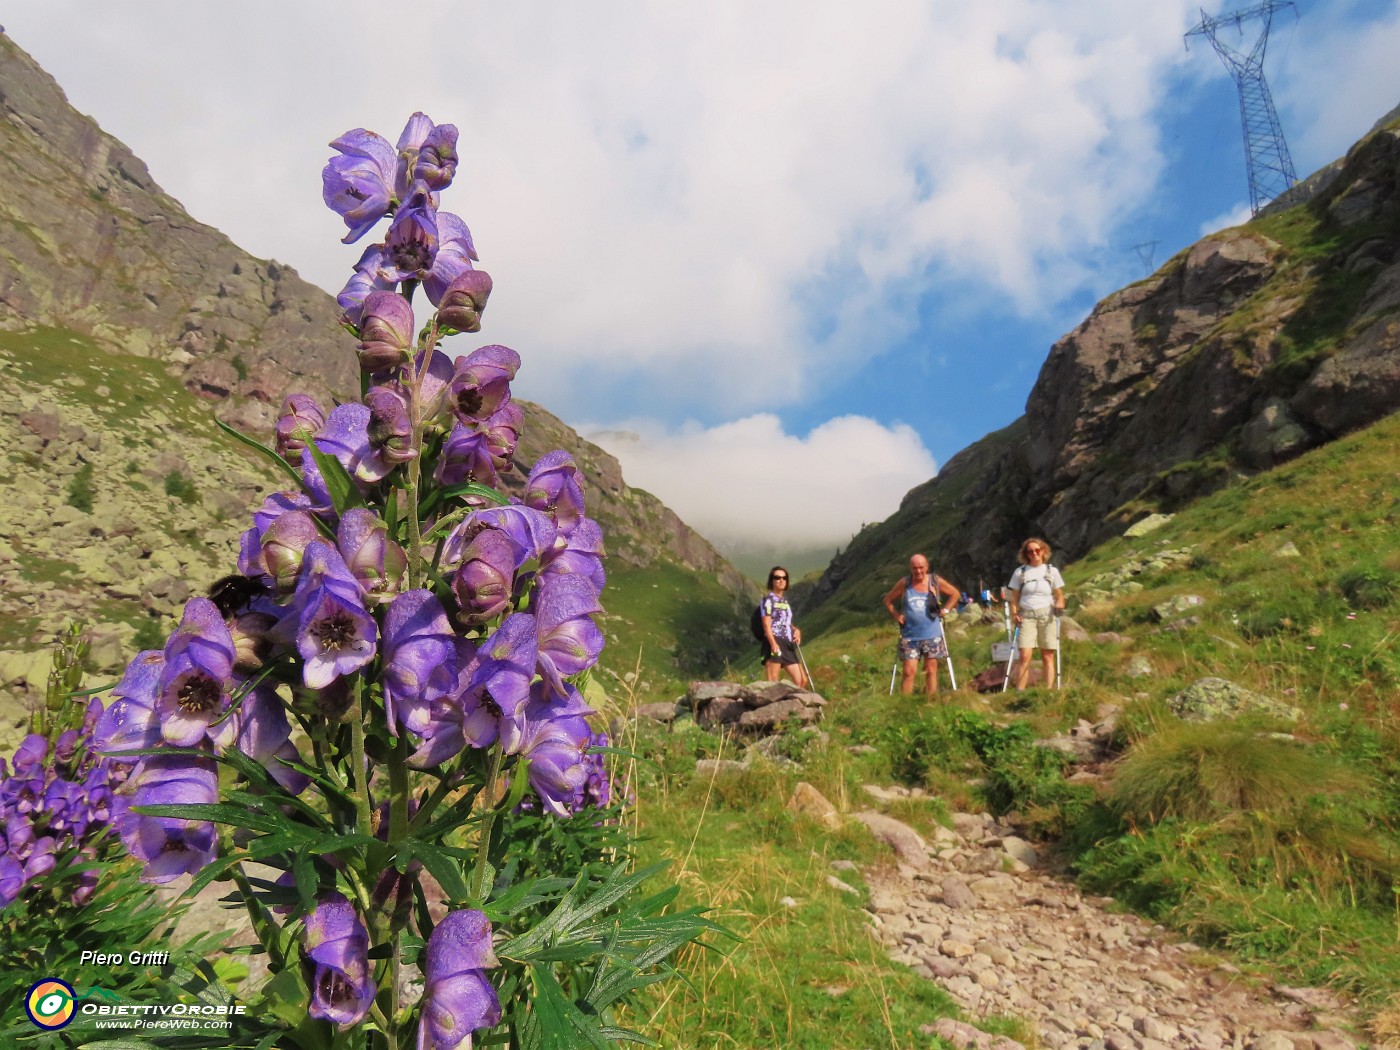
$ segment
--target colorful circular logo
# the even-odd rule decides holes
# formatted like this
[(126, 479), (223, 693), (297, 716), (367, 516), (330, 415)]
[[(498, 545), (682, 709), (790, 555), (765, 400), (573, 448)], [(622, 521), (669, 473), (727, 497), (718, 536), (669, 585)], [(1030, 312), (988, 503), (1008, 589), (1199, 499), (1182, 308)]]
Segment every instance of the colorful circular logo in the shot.
[(29, 991), (24, 1005), (30, 1020), (37, 1026), (47, 1030), (56, 1030), (64, 1027), (72, 1021), (75, 1011), (75, 991), (65, 980), (46, 978), (34, 984)]

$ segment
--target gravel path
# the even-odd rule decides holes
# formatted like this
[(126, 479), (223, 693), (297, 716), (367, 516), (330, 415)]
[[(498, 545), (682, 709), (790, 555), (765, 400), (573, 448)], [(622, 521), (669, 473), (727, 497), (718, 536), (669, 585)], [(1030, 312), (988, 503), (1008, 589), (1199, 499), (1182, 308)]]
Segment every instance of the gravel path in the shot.
[[(1034, 1026), (1041, 1047), (1119, 1050), (1163, 1050), (1186, 1047), (1213, 1050), (1350, 1050), (1358, 1044), (1345, 1033), (1354, 1021), (1337, 995), (1327, 989), (1260, 986), (1229, 964), (1214, 963), (1194, 945), (1173, 942), (1169, 933), (1134, 916), (1107, 911), (1111, 899), (1084, 897), (1071, 883), (1040, 870), (1035, 850), (985, 815), (956, 814), (956, 831), (941, 829), (932, 845), (890, 818), (869, 812), (858, 816), (895, 849), (900, 861), (896, 869), (867, 872), (872, 926), (892, 957), (941, 985), (957, 1000), (969, 1020), (990, 1015), (1020, 1017)], [(956, 1046), (1010, 1050), (1020, 1044), (988, 1035), (966, 1023), (946, 1021), (930, 1031)]]

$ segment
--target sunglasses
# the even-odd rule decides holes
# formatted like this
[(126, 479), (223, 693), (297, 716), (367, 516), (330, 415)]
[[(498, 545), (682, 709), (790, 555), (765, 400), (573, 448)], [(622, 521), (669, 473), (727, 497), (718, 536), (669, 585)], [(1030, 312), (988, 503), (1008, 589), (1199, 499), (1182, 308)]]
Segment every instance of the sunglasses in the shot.
[(785, 575), (775, 575), (770, 578), (773, 582), (780, 581), (785, 581), (789, 578)]
[(1043, 554), (1045, 553), (1045, 549), (1038, 546), (1029, 546), (1023, 549), (1023, 553), (1028, 554), (1038, 553)]

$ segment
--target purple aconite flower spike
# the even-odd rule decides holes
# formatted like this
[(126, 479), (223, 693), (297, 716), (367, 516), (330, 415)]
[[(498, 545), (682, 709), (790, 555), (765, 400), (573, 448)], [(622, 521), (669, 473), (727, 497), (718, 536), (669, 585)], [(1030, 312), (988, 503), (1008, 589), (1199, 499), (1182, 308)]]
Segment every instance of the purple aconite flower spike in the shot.
[(360, 128), (349, 131), (329, 144), (341, 154), (330, 159), (323, 170), (323, 201), (343, 218), (349, 230), (342, 242), (354, 243), (387, 214), (392, 204), (392, 189), (395, 177), (396, 159), (394, 148), (379, 135)]
[[(536, 624), (534, 616), (522, 613), (508, 615), (494, 633), (488, 637), (477, 654), (477, 666), (468, 683), (462, 701), (465, 720), (474, 727), (490, 717), (495, 719), (498, 733), (508, 753), (513, 752), (519, 741), (518, 712), (527, 700), (537, 657)], [(488, 732), (469, 732), (469, 738), (481, 739), (493, 735)]]
[(419, 455), (412, 439), (412, 424), (409, 395), (398, 383), (388, 383), (370, 388), (363, 402), (370, 412), (366, 435), (370, 446), (382, 461), (392, 466), (407, 462)]
[(452, 587), (465, 622), (473, 625), (486, 623), (505, 610), (511, 596), (516, 565), (516, 546), (504, 532), (498, 529), (487, 528), (479, 532), (460, 552), (460, 565), (452, 578)]
[(430, 936), (424, 954), (424, 1002), (417, 1043), (418, 1050), (471, 1050), (473, 1032), (499, 1024), (501, 1011), (498, 995), (486, 976), (485, 970), (496, 965), (491, 939), (491, 927), (484, 914), (475, 910), (461, 910), (451, 913), (439, 923)]
[(454, 485), (471, 482), (495, 486), (499, 480), (495, 461), (491, 452), (488, 433), (456, 422), (448, 439), (443, 446), (435, 473), (435, 478), (444, 485)]
[(308, 1012), (311, 1017), (330, 1021), (342, 1032), (366, 1017), (374, 998), (375, 986), (369, 970), (367, 930), (353, 907), (343, 895), (333, 892), (321, 900), (306, 919), (304, 940), (306, 967), (309, 971), (307, 981), (312, 997)]

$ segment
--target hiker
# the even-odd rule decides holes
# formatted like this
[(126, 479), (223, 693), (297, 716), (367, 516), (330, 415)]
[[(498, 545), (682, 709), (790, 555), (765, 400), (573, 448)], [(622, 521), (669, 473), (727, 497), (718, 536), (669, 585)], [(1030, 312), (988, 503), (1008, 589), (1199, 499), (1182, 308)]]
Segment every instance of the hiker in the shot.
[(797, 649), (801, 642), (801, 632), (793, 623), (791, 607), (786, 597), (790, 581), (788, 571), (780, 566), (774, 566), (768, 576), (768, 592), (761, 601), (759, 608), (761, 615), (764, 644), (762, 656), (767, 682), (777, 682), (780, 677), (780, 671), (785, 670), (798, 688), (807, 688), (807, 681)]
[(1058, 615), (1064, 610), (1063, 580), (1058, 570), (1050, 564), (1051, 548), (1043, 539), (1031, 538), (1023, 543), (1018, 553), (1019, 566), (1014, 572), (1008, 585), (1011, 614), (1017, 627), (1017, 646), (1018, 650), (1015, 685), (1018, 690), (1026, 689), (1034, 649), (1038, 647), (1041, 651), (1046, 687), (1053, 687), (1055, 680), (1055, 665), (1059, 649)]
[(902, 662), (901, 692), (907, 695), (912, 695), (919, 661), (923, 660), (925, 671), (925, 693), (930, 696), (937, 692), (938, 661), (948, 658), (948, 650), (941, 620), (961, 598), (959, 590), (936, 574), (931, 574), (927, 557), (916, 553), (909, 561), (910, 575), (899, 580), (883, 598), (886, 609), (899, 625), (898, 660)]

